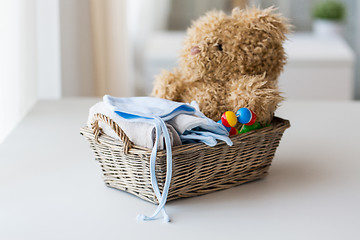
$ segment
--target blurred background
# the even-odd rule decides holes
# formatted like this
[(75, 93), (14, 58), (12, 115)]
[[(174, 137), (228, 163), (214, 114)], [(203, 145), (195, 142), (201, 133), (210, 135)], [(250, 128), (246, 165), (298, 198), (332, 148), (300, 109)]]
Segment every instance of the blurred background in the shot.
[(264, 8), (274, 5), (294, 26), (294, 33), (290, 35), (285, 45), (288, 56), (288, 63), (280, 79), (280, 87), (288, 100), (339, 100), (352, 101), (360, 98), (360, 1), (354, 0), (324, 1), (303, 0), (299, 1), (276, 0), (92, 0), (0, 0), (0, 143), (38, 99), (59, 99), (65, 97), (98, 97), (108, 94), (120, 97), (146, 95), (151, 92), (154, 75), (159, 73), (162, 68), (169, 69), (175, 67), (186, 29), (193, 21), (208, 10), (221, 9), (230, 14), (232, 8), (255, 5)]

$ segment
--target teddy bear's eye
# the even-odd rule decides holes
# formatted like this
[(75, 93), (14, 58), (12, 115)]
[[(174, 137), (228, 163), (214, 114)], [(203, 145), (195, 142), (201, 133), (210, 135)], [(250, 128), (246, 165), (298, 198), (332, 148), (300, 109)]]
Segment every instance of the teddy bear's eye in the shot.
[(221, 51), (223, 50), (222, 44), (218, 44), (217, 47), (218, 50)]

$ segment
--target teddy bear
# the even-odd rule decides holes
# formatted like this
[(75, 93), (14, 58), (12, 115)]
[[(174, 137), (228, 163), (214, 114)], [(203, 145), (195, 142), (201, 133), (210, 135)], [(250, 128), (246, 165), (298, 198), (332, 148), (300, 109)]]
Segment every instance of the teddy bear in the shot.
[(201, 111), (208, 117), (216, 121), (220, 119), (223, 112), (230, 110), (236, 112), (239, 108), (246, 107), (250, 109), (256, 114), (258, 122), (264, 125), (270, 123), (276, 109), (283, 98), (278, 88), (278, 78), (286, 62), (286, 56), (283, 45), (290, 28), (287, 20), (275, 12), (273, 7), (262, 10), (255, 8), (240, 9), (235, 7), (230, 16), (221, 11), (212, 10), (192, 23), (192, 27), (188, 28), (180, 58), (179, 67), (169, 71), (163, 70), (160, 75), (156, 76), (153, 91), (153, 96), (181, 102), (190, 102), (194, 100), (198, 103)]

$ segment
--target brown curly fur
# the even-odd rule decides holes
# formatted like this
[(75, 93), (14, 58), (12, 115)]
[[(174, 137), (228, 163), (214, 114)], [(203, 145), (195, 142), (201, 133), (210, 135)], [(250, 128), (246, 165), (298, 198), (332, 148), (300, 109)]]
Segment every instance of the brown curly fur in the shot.
[[(164, 71), (156, 77), (153, 95), (157, 97), (183, 102), (197, 101), (202, 112), (208, 117), (216, 121), (220, 119), (222, 113), (228, 110), (236, 111), (242, 107), (247, 107), (254, 111), (260, 123), (265, 124), (271, 121), (274, 112), (279, 104), (283, 99), (280, 94), (277, 85), (277, 79), (286, 61), (286, 57), (283, 47), (283, 42), (286, 38), (285, 34), (289, 32), (289, 26), (286, 20), (274, 12), (272, 8), (261, 10), (254, 8), (242, 10), (235, 8), (230, 17), (221, 11), (212, 11), (195, 21), (188, 30), (181, 55), (179, 67), (172, 72)], [(198, 54), (192, 55), (190, 49), (196, 45), (200, 50)], [(220, 43), (223, 47), (218, 48)]]

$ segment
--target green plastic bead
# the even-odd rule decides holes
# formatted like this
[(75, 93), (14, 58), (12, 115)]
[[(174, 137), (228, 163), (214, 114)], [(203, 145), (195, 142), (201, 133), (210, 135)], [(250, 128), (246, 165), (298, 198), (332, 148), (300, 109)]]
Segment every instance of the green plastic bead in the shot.
[(239, 134), (248, 132), (253, 130), (260, 129), (263, 127), (259, 122), (255, 122), (255, 123), (249, 126), (247, 125), (243, 125), (242, 127), (238, 132)]

